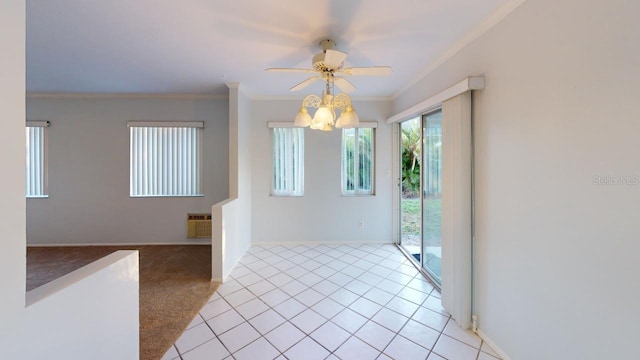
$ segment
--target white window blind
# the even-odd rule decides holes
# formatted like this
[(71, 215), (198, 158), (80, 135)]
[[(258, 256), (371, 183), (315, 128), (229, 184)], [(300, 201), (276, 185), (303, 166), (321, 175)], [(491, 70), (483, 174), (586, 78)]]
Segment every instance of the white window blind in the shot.
[(276, 128), (272, 128), (273, 142), (273, 174), (272, 195), (281, 196), (302, 196), (304, 192), (304, 133), (302, 128)]
[(128, 125), (130, 129), (130, 197), (177, 196), (202, 196), (202, 190), (203, 122), (130, 122)]
[(26, 184), (25, 189), (26, 197), (32, 198), (43, 197), (47, 197), (46, 190), (46, 184), (47, 180), (46, 173), (46, 142), (45, 138), (46, 127), (50, 124), (46, 121), (28, 121), (26, 128)]
[(374, 148), (375, 144), (374, 133), (374, 128), (351, 128), (342, 130), (342, 194), (347, 195), (370, 195), (374, 194)]

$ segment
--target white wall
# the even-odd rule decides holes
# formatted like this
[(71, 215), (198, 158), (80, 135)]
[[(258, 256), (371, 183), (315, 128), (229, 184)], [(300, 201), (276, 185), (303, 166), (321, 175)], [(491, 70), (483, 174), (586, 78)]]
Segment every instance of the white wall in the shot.
[(118, 251), (27, 293), (27, 306), (24, 320), (21, 325), (15, 327), (3, 347), (3, 357), (14, 359), (101, 359), (105, 360), (118, 359), (139, 359), (139, 280), (138, 271), (139, 267), (137, 251)]
[[(228, 197), (228, 99), (128, 98), (111, 98), (57, 99), (29, 98), (27, 102), (27, 119), (50, 120), (52, 125), (48, 128), (49, 199), (27, 199), (27, 237), (29, 245), (46, 244), (184, 243), (200, 241), (186, 238), (186, 214), (190, 212), (209, 212), (212, 204)], [(179, 121), (184, 120), (205, 121), (204, 152), (204, 197), (164, 198), (129, 198), (129, 133), (127, 122), (133, 120)]]
[(252, 173), (250, 156), (252, 147), (251, 136), (251, 107), (249, 99), (242, 91), (239, 83), (229, 83), (229, 192), (229, 198), (212, 206), (212, 280), (220, 282), (224, 281), (251, 245), (252, 240), (251, 223), (251, 193)]
[[(0, 1), (0, 47), (4, 55), (0, 57), (0, 139), (3, 147), (0, 158), (3, 168), (2, 185), (0, 189), (0, 228), (2, 240), (0, 255), (0, 346), (3, 358), (24, 359), (68, 359), (91, 358), (114, 359), (136, 359), (138, 355), (138, 289), (137, 256), (131, 254), (103, 272), (93, 268), (82, 281), (65, 283), (67, 287), (40, 294), (38, 301), (25, 308), (26, 250), (25, 227), (24, 169), (25, 73), (25, 1)], [(108, 283), (105, 277), (114, 274), (108, 270), (113, 270), (121, 276)]]
[(640, 283), (637, 279), (640, 248), (640, 185), (594, 185), (594, 176), (640, 176), (638, 156), (638, 136), (640, 128), (637, 105), (640, 56), (640, 33), (637, 21), (640, 2), (620, 0), (584, 2), (578, 1), (529, 0), (489, 31), (406, 92), (394, 104), (394, 114), (470, 75), (485, 75), (487, 89), (474, 93), (476, 160), (476, 307), (480, 330), (513, 359), (640, 359), (638, 336)]
[[(302, 100), (254, 100), (252, 104), (253, 144), (252, 156), (253, 226), (253, 242), (392, 242), (392, 229), (391, 192), (394, 188), (391, 176), (391, 127), (385, 124), (384, 119), (390, 114), (390, 102), (378, 101), (356, 101), (354, 105), (361, 121), (377, 121), (376, 144), (375, 196), (346, 197), (341, 195), (341, 131), (325, 132), (305, 129), (305, 172), (304, 197), (270, 197), (272, 170), (272, 138), (266, 123), (270, 121), (292, 121), (300, 106)], [(365, 222), (364, 228), (359, 227), (360, 220)]]
[(7, 332), (12, 330), (22, 317), (25, 303), (24, 297), (25, 291), (26, 267), (24, 178), (25, 171), (25, 139), (24, 135), (25, 101), (25, 1), (1, 1), (0, 6), (0, 48), (3, 54), (0, 58), (0, 117), (0, 143), (3, 151), (0, 152), (0, 164), (2, 164), (2, 177), (0, 181), (0, 234), (2, 250), (0, 252), (0, 288), (2, 292), (0, 299), (0, 339), (4, 338)]

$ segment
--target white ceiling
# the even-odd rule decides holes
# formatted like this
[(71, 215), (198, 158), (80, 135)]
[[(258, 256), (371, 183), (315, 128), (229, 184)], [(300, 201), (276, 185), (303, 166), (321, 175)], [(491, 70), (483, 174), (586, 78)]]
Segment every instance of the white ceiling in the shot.
[[(304, 74), (267, 73), (263, 69), (270, 67), (310, 67), (312, 56), (320, 51), (319, 41), (327, 37), (337, 41), (336, 49), (349, 53), (345, 66), (391, 65), (394, 71), (391, 76), (383, 78), (350, 77), (358, 88), (352, 96), (392, 96), (423, 75), (445, 56), (488, 27), (522, 0), (271, 0), (85, 0), (27, 0), (27, 91), (32, 92), (108, 93), (226, 93), (225, 82), (240, 82), (247, 93), (253, 96), (289, 96), (288, 88), (308, 77)], [(319, 91), (323, 85), (318, 82), (302, 92)]]

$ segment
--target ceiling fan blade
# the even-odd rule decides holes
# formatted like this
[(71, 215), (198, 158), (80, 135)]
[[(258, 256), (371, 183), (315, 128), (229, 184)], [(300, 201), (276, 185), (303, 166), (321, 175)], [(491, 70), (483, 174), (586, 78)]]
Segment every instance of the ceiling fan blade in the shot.
[(346, 75), (357, 76), (389, 76), (392, 72), (392, 68), (389, 66), (376, 66), (372, 67), (352, 67), (344, 69), (340, 72)]
[(348, 54), (346, 53), (331, 49), (327, 49), (325, 54), (324, 61), (325, 65), (330, 68), (337, 68), (341, 67)]
[(335, 77), (334, 80), (334, 84), (343, 91), (347, 93), (349, 93), (355, 90), (356, 88), (353, 84), (344, 78), (342, 77)]
[(289, 72), (308, 73), (314, 73), (317, 71), (310, 69), (288, 68), (266, 68), (268, 69), (264, 69), (268, 72)]
[(290, 87), (290, 91), (296, 91), (304, 88), (321, 78), (321, 76), (314, 76), (316, 77), (312, 77), (305, 80), (291, 88)]

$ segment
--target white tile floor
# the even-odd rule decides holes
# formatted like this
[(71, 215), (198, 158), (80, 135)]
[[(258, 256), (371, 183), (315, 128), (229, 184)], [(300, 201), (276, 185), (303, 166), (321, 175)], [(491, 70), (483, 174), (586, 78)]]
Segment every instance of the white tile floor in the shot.
[(271, 246), (253, 246), (230, 275), (231, 279), (220, 287), (162, 360), (261, 359), (344, 359), (384, 359), (407, 360), (415, 359), (496, 360), (498, 355), (471, 331), (461, 330), (441, 307), (439, 293), (393, 245), (366, 245)]

